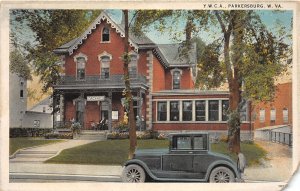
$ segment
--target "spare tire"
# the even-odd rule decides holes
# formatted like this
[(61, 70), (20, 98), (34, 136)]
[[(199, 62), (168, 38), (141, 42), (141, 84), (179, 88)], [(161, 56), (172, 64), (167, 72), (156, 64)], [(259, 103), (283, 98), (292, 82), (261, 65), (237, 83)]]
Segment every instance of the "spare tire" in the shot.
[(243, 173), (246, 166), (246, 160), (245, 156), (241, 153), (238, 154), (237, 166), (240, 173)]

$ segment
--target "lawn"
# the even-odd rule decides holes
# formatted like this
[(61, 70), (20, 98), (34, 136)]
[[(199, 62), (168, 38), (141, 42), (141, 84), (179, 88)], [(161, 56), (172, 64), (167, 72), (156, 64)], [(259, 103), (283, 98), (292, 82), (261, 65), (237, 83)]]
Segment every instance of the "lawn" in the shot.
[[(129, 140), (109, 140), (105, 141), (101, 141), (92, 143), (69, 149), (64, 150), (61, 154), (45, 162), (54, 163), (77, 164), (96, 164), (117, 165), (121, 165), (127, 160), (129, 145)], [(259, 159), (265, 157), (266, 153), (263, 149), (259, 147), (255, 144), (248, 144), (242, 143), (241, 148), (247, 159), (249, 165), (253, 165), (258, 164)], [(138, 140), (138, 149), (161, 148), (168, 148), (168, 140)], [(227, 143), (220, 143), (218, 144), (212, 144), (212, 151), (218, 152), (223, 154), (230, 155), (227, 149)]]
[(9, 141), (9, 154), (11, 155), (18, 150), (24, 148), (36, 146), (41, 145), (52, 143), (60, 142), (62, 140), (46, 140), (39, 138), (25, 138), (21, 137), (23, 138), (10, 138)]

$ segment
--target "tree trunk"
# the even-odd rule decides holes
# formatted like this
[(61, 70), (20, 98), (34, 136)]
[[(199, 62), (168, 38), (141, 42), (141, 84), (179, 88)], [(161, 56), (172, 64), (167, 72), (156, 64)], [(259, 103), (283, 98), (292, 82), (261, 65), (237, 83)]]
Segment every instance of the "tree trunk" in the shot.
[(129, 68), (128, 70), (129, 60), (129, 39), (128, 41), (129, 37), (128, 16), (128, 10), (123, 10), (124, 15), (125, 27), (125, 32), (124, 51), (124, 58), (123, 56), (124, 62), (123, 70), (124, 72), (125, 92), (125, 97), (127, 104), (128, 102), (129, 114), (128, 112), (129, 120), (129, 132), (130, 146), (129, 150), (128, 159), (132, 159), (137, 145), (136, 130), (136, 124), (133, 107), (133, 98), (130, 85)]

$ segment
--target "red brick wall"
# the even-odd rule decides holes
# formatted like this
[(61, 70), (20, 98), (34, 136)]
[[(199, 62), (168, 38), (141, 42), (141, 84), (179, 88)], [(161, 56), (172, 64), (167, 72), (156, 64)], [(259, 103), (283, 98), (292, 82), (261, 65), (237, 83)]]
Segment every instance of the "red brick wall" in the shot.
[(153, 56), (153, 88), (153, 92), (160, 91), (160, 90), (164, 90), (166, 85), (165, 71), (164, 67), (163, 67), (155, 56)]
[(121, 38), (119, 34), (115, 32), (115, 29), (110, 28), (110, 43), (101, 43), (101, 36), (103, 27), (107, 25), (105, 22), (102, 22), (88, 37), (84, 42), (78, 49), (76, 49), (72, 55), (66, 57), (65, 68), (65, 75), (76, 75), (76, 65), (74, 61), (74, 57), (81, 52), (87, 56), (88, 60), (86, 66), (86, 75), (100, 75), (100, 63), (97, 56), (105, 51), (113, 56), (110, 64), (110, 74), (123, 74), (123, 63), (120, 57), (124, 53), (124, 48), (123, 44), (124, 38)]
[(91, 123), (94, 122), (96, 123), (99, 122), (100, 118), (100, 102), (98, 106), (97, 102), (92, 102), (88, 101), (87, 103), (86, 101), (85, 114), (84, 118), (85, 122), (85, 129), (92, 129), (91, 127)]
[[(283, 109), (286, 108), (288, 109), (288, 115), (289, 119), (288, 120), (288, 124), (292, 124), (292, 83), (283, 83), (285, 84), (280, 84), (276, 87), (278, 88), (276, 92), (274, 101), (266, 103), (262, 102), (256, 105), (255, 108), (255, 112), (256, 118), (254, 122), (254, 128), (260, 128), (268, 126), (279, 125), (280, 125), (284, 124), (283, 119)], [(271, 123), (270, 119), (271, 115), (270, 116), (271, 110), (272, 108), (276, 110), (276, 118), (275, 123)], [(260, 109), (265, 109), (265, 122), (260, 122)]]
[(69, 121), (73, 119), (74, 118), (75, 120), (76, 113), (76, 109), (74, 104), (73, 106), (73, 101), (71, 100), (65, 100), (65, 111), (64, 109), (65, 113), (65, 121)]
[[(182, 71), (180, 86), (180, 89), (190, 89), (194, 87), (192, 77), (189, 69), (187, 68), (183, 68)], [(166, 82), (165, 80), (166, 88), (164, 89), (168, 90), (170, 90), (174, 87), (172, 87), (173, 83), (173, 79), (172, 77), (171, 70), (167, 69), (169, 70), (165, 70), (165, 76)]]

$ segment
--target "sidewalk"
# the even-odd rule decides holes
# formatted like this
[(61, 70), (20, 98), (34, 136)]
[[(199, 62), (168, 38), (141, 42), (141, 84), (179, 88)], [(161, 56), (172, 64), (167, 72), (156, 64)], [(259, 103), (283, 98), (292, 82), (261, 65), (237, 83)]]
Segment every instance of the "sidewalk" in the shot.
[(248, 181), (258, 181), (281, 182), (286, 182), (290, 179), (292, 172), (292, 148), (289, 148), (288, 146), (270, 142), (262, 141), (255, 141), (255, 142), (268, 152), (267, 157), (270, 160), (265, 160), (261, 166), (253, 167), (249, 167), (245, 169), (245, 175), (244, 179)]
[(87, 165), (65, 164), (53, 164), (37, 163), (39, 164), (33, 163), (10, 163), (9, 171), (10, 173), (10, 179), (26, 179), (33, 179), (56, 180), (62, 180), (85, 181), (108, 182), (120, 182), (121, 180), (122, 166), (115, 166), (93, 165)]

